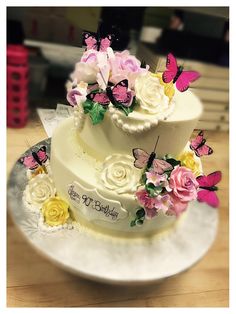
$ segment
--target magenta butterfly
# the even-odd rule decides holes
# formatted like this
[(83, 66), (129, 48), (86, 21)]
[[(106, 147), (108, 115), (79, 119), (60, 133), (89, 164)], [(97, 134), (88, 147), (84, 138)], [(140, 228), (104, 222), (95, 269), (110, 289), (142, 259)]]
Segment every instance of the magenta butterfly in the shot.
[(166, 65), (166, 70), (162, 73), (162, 78), (165, 83), (168, 83), (172, 81), (176, 84), (176, 88), (181, 92), (185, 91), (189, 88), (189, 84), (194, 81), (198, 79), (200, 76), (199, 72), (193, 71), (183, 71), (183, 67), (182, 66), (178, 66), (177, 63), (176, 59), (170, 52), (167, 56)]
[(115, 106), (118, 104), (122, 105), (126, 107), (130, 107), (133, 101), (134, 96), (134, 92), (128, 90), (128, 81), (126, 78), (118, 83), (113, 87), (107, 87), (105, 91), (96, 93), (92, 92), (86, 96), (88, 99), (94, 102), (97, 102), (103, 105), (108, 105), (111, 101)]
[[(133, 155), (135, 159), (134, 164), (135, 167), (141, 169), (143, 169), (148, 164), (150, 156), (147, 152), (139, 148), (135, 148), (134, 150), (133, 148)], [(152, 164), (154, 171), (158, 173), (158, 174), (162, 174), (166, 171), (171, 170), (173, 169), (172, 165), (165, 161), (160, 159), (154, 158)]]
[(46, 153), (46, 146), (42, 146), (37, 152), (32, 152), (32, 154), (21, 158), (20, 160), (24, 165), (26, 167), (31, 170), (35, 170), (40, 164), (40, 166), (47, 161), (48, 157)]
[(217, 184), (221, 181), (222, 175), (221, 171), (217, 171), (205, 176), (205, 175), (197, 177), (197, 180), (199, 184), (199, 188), (203, 189), (199, 191), (197, 195), (197, 198), (199, 202), (204, 202), (213, 207), (218, 207), (219, 205), (219, 200), (217, 196), (215, 191), (219, 189), (216, 187), (216, 183)]
[(94, 50), (103, 51), (103, 52), (107, 50), (108, 47), (110, 47), (112, 39), (112, 38), (111, 34), (104, 38), (96, 38), (96, 35), (94, 35), (88, 32), (84, 32), (84, 40), (87, 47), (87, 50), (94, 49)]
[(200, 131), (195, 139), (191, 141), (190, 146), (190, 147), (195, 153), (198, 157), (200, 157), (204, 155), (209, 155), (213, 153), (213, 149), (207, 145), (204, 143), (206, 143), (206, 139), (204, 137), (204, 132), (202, 131)]

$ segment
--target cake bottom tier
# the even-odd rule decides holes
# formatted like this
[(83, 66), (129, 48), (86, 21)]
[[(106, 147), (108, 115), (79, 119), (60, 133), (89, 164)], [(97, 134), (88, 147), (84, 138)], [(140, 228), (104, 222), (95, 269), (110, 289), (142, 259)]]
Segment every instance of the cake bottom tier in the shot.
[(58, 194), (66, 200), (70, 205), (74, 217), (79, 223), (88, 227), (96, 231), (122, 237), (141, 237), (159, 233), (172, 228), (176, 224), (179, 219), (174, 216), (168, 216), (161, 213), (151, 220), (146, 219), (141, 227), (137, 226), (131, 227), (130, 222), (134, 219), (138, 206), (134, 193), (120, 193), (107, 189), (102, 185), (100, 180), (103, 161), (98, 157), (92, 156), (83, 151), (80, 144), (78, 133), (75, 129), (71, 127), (71, 119), (66, 119), (56, 130), (53, 135), (51, 147), (51, 166), (53, 178)]

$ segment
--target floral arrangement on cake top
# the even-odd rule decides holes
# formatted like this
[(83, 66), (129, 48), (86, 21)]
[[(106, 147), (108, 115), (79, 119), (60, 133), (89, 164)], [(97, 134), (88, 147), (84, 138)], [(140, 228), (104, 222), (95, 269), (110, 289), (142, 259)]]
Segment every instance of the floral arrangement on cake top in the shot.
[(174, 215), (178, 217), (187, 209), (189, 202), (196, 200), (200, 202), (204, 202), (213, 207), (219, 207), (219, 200), (215, 192), (217, 189), (216, 185), (221, 179), (222, 175), (220, 171), (213, 172), (207, 176), (203, 174), (200, 158), (199, 157), (212, 154), (213, 150), (205, 144), (203, 131), (201, 131), (195, 139), (191, 141), (190, 146), (181, 154), (175, 158), (167, 155), (160, 159), (156, 158), (155, 150), (150, 154), (139, 148), (133, 149), (133, 154), (135, 159), (134, 166), (143, 170), (141, 178), (135, 194), (139, 207), (136, 212), (135, 218), (131, 221), (130, 226), (142, 225), (145, 219), (152, 219), (161, 212), (167, 215)]
[(168, 54), (167, 58), (166, 69), (163, 73), (154, 74), (149, 71), (149, 66), (142, 63), (127, 50), (120, 52), (114, 52), (111, 47), (111, 35), (99, 40), (87, 32), (85, 36), (86, 49), (82, 56), (81, 60), (75, 66), (74, 72), (71, 75), (72, 82), (68, 88), (67, 99), (70, 105), (74, 107), (77, 116), (81, 121), (84, 114), (89, 114), (93, 125), (100, 123), (104, 118), (105, 114), (110, 106), (111, 106), (123, 112), (127, 116), (136, 109), (149, 114), (156, 115), (160, 114), (160, 117), (165, 118), (169, 115), (173, 107), (170, 103), (175, 91), (174, 83), (178, 90), (182, 92), (188, 89), (189, 83), (195, 80), (199, 77), (199, 73), (192, 71), (183, 71), (182, 67), (177, 65), (176, 59), (172, 54)]

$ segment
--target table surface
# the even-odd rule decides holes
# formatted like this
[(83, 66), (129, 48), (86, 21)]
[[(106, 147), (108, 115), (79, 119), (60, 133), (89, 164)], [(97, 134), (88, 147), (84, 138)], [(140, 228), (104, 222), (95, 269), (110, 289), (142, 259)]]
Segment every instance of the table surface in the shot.
[[(10, 217), (8, 215), (7, 249), (7, 307), (14, 307), (229, 307), (229, 271), (228, 250), (229, 246), (228, 235), (228, 221), (229, 217), (228, 206), (228, 179), (229, 175), (228, 166), (228, 132), (205, 131), (209, 144), (215, 150), (213, 155), (202, 158), (205, 173), (209, 173), (220, 169), (224, 175), (219, 185), (218, 195), (221, 202), (219, 213), (220, 219), (217, 237), (211, 249), (203, 259), (187, 271), (176, 276), (169, 278), (158, 284), (134, 287), (121, 286), (111, 286), (90, 281), (71, 274), (59, 268), (36, 252), (28, 243), (14, 225)], [(7, 129), (7, 169), (8, 175), (14, 163), (28, 147), (27, 139), (31, 146), (48, 137), (47, 136), (38, 118), (30, 121), (24, 129)]]

